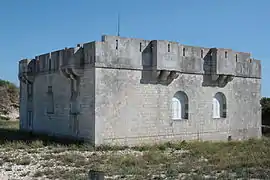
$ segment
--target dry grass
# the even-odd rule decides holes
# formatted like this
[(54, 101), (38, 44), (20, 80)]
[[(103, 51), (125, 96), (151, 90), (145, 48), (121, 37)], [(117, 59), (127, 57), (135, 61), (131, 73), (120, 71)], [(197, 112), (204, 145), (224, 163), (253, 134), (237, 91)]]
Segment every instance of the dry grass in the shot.
[(9, 129), (18, 129), (19, 128), (19, 124), (18, 121), (10, 121), (7, 119), (3, 119), (1, 116), (0, 119), (0, 128)]
[[(20, 141), (2, 141), (0, 145), (0, 176), (6, 175), (16, 179), (24, 178), (29, 179), (46, 177), (49, 179), (86, 179), (87, 172), (92, 169), (105, 171), (106, 179), (188, 179), (238, 179), (236, 178), (249, 179), (253, 178), (262, 179), (270, 179), (270, 139), (264, 138), (260, 140), (250, 140), (242, 142), (189, 142), (167, 143), (148, 146), (134, 147), (130, 148), (115, 146), (103, 146), (94, 148), (89, 145), (78, 145), (80, 144), (65, 145), (54, 143), (49, 144), (39, 140), (30, 142)], [(16, 128), (12, 121), (12, 124), (7, 124), (7, 128)], [(2, 127), (4, 123), (0, 123)]]

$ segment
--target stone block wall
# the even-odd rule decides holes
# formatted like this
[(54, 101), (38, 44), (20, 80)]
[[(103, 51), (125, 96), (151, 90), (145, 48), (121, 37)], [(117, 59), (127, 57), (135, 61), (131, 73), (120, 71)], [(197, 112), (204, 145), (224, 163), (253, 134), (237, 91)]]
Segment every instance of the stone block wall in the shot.
[[(131, 39), (116, 37), (106, 37), (100, 42), (104, 48), (96, 47), (96, 57), (95, 100), (96, 144), (108, 143), (135, 144), (143, 142), (154, 142), (170, 140), (192, 139), (203, 140), (227, 140), (229, 137), (233, 139), (243, 139), (261, 136), (260, 97), (261, 86), (260, 73), (260, 61), (252, 60), (249, 53), (235, 52), (229, 49), (209, 48), (205, 48), (182, 45), (174, 42), (153, 40), (154, 41), (145, 41), (138, 39)], [(188, 119), (184, 120), (172, 120), (171, 115), (171, 102), (174, 95), (177, 91), (182, 91), (186, 93), (189, 99), (189, 111)], [(212, 104), (213, 98), (218, 91), (225, 95), (227, 103), (227, 118), (212, 119)], [(143, 76), (149, 76), (148, 79), (154, 78), (159, 79), (158, 70), (162, 73), (166, 71), (170, 72), (175, 71), (179, 74), (173, 81), (168, 84), (162, 84), (157, 81), (142, 81)], [(140, 42), (147, 43), (140, 53)], [(148, 59), (143, 59), (143, 52), (148, 52)], [(237, 73), (242, 68), (242, 74)], [(117, 43), (118, 48), (115, 48)]]
[[(227, 140), (229, 136), (233, 139), (244, 139), (261, 136), (261, 111), (259, 102), (261, 97), (261, 66), (260, 61), (251, 58), (249, 53), (236, 52), (229, 49), (196, 47), (180, 44), (176, 42), (156, 40), (148, 40), (110, 36), (102, 36), (102, 41), (95, 41), (78, 45), (74, 48), (68, 48), (38, 56), (33, 60), (22, 60), (19, 64), (19, 76), (21, 83), (20, 108), (21, 128), (37, 132), (43, 132), (53, 135), (84, 139), (96, 144), (111, 143), (116, 143), (129, 145), (134, 144), (172, 140)], [(173, 120), (171, 109), (172, 96), (179, 91), (186, 93), (188, 100), (188, 118), (181, 120)], [(212, 119), (212, 100), (217, 92), (221, 92), (226, 96), (227, 106), (227, 118)], [(31, 101), (28, 97), (28, 84), (32, 84), (33, 92)], [(29, 128), (28, 113), (29, 109), (33, 112), (32, 124)]]
[[(249, 137), (260, 137), (260, 92), (260, 79), (252, 79), (236, 78), (224, 88), (214, 87), (202, 87), (203, 76), (192, 74), (182, 74), (168, 86), (161, 85), (145, 84), (140, 84), (141, 72), (139, 71), (99, 68), (96, 71), (96, 82), (103, 82), (101, 83), (96, 83), (96, 144), (108, 143), (131, 144), (136, 144), (144, 142), (154, 142), (170, 140), (227, 140), (230, 135), (234, 139), (245, 139)], [(188, 119), (180, 120), (172, 120), (171, 115), (171, 102), (172, 98), (177, 91), (182, 91), (187, 94), (189, 101), (189, 114)], [(217, 92), (222, 92), (226, 97), (228, 110), (227, 108), (227, 118), (212, 119), (212, 99)]]

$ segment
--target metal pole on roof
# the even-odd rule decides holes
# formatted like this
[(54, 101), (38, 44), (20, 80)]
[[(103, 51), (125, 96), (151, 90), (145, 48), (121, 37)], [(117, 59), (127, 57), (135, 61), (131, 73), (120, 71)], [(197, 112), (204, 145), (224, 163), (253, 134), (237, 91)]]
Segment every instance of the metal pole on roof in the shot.
[(118, 20), (117, 25), (118, 23), (117, 32), (117, 36), (120, 36), (120, 13), (118, 13)]

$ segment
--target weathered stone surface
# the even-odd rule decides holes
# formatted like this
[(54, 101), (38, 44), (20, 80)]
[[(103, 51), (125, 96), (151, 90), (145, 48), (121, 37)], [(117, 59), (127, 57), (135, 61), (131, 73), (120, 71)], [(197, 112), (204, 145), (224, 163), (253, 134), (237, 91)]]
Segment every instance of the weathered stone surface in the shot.
[[(29, 61), (24, 60), (20, 62), (19, 76), (21, 81), (20, 113), (22, 129), (38, 132), (44, 132), (55, 135), (86, 139), (95, 144), (113, 143), (128, 144), (150, 143), (171, 140), (189, 140), (193, 139), (206, 140), (227, 140), (229, 136), (233, 139), (246, 139), (252, 137), (259, 138), (261, 134), (261, 108), (259, 103), (261, 96), (261, 61), (250, 59), (250, 54), (237, 52), (227, 49), (193, 47), (179, 44), (175, 42), (125, 38), (113, 36), (103, 36), (101, 42), (92, 42), (81, 45), (74, 49), (70, 48), (40, 56), (34, 60), (35, 70), (30, 72)], [(171, 120), (171, 99), (178, 90), (186, 93), (188, 97), (188, 119), (180, 120)], [(227, 118), (212, 119), (212, 100), (217, 92), (221, 92), (225, 95), (227, 103)], [(27, 93), (27, 84), (33, 84), (33, 94), (30, 98)], [(49, 87), (52, 88), (53, 98), (49, 98), (47, 91)], [(29, 124), (29, 111), (33, 112), (32, 123)], [(48, 113), (48, 108), (54, 109), (53, 113)]]
[[(203, 75), (182, 74), (168, 86), (147, 84), (140, 84), (139, 82), (141, 75), (141, 71), (97, 68), (96, 71), (96, 82), (103, 82), (101, 83), (96, 83), (96, 107), (99, 109), (96, 112), (96, 139), (98, 143), (110, 142), (115, 141), (123, 143), (128, 143), (134, 140), (136, 144), (141, 138), (150, 141), (174, 139), (190, 139), (215, 140), (226, 140), (230, 135), (234, 139), (243, 139), (240, 132), (244, 129), (247, 129), (245, 136), (250, 137), (260, 137), (260, 79), (250, 79), (236, 78), (224, 88), (214, 87), (202, 87)], [(176, 121), (171, 119), (170, 103), (173, 96), (178, 91), (183, 91), (188, 95), (189, 101), (189, 119)], [(217, 92), (221, 92), (225, 94), (228, 104), (227, 118), (221, 119), (212, 119), (212, 99)]]

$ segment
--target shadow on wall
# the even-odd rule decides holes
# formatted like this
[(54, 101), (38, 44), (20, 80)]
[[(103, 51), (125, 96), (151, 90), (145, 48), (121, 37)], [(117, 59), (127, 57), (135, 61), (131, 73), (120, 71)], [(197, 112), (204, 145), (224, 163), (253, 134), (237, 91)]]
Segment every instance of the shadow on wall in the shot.
[(141, 78), (140, 83), (143, 84), (158, 84), (162, 85), (167, 86), (175, 79), (178, 77), (179, 72), (174, 71), (162, 70), (157, 70), (157, 57), (153, 56), (153, 47), (152, 43), (149, 43), (147, 47), (143, 50), (142, 55), (142, 63), (143, 69), (141, 72)]
[(141, 78), (140, 83), (145, 84), (157, 84), (157, 71), (155, 66), (154, 68), (153, 61), (153, 56), (152, 51), (153, 53), (153, 47), (152, 43), (149, 43), (145, 49), (143, 50), (142, 55), (142, 62), (143, 70), (141, 72)]
[[(143, 69), (141, 72), (141, 78), (140, 83), (143, 84), (158, 84), (167, 86), (168, 85), (175, 79), (178, 77), (181, 72), (164, 70), (157, 70), (157, 56), (154, 51), (152, 42), (147, 45), (147, 47), (143, 50), (142, 55), (142, 63)], [(207, 52), (203, 59), (203, 79), (202, 86), (219, 87), (225, 87), (233, 78), (233, 76), (229, 75), (217, 75), (216, 72), (216, 51), (217, 51), (214, 47)], [(191, 59), (189, 58), (185, 59), (182, 59), (187, 61)], [(187, 64), (185, 63), (180, 63), (183, 64)], [(196, 57), (192, 57), (190, 58), (194, 58)]]
[(203, 70), (204, 72), (203, 77), (203, 81), (202, 86), (207, 87), (218, 87), (222, 88), (226, 86), (228, 83), (228, 82), (232, 80), (232, 76), (220, 75), (216, 75), (216, 72), (213, 71), (213, 68), (216, 69), (216, 59), (213, 55), (215, 49), (213, 48), (211, 49), (210, 49), (204, 57), (203, 60)]
[[(53, 136), (49, 136), (45, 134), (34, 134), (30, 132), (22, 131), (21, 131), (18, 129), (9, 128), (1, 127), (0, 130), (0, 143), (2, 144), (8, 142), (20, 142), (31, 143), (38, 140), (43, 142), (43, 145), (49, 145), (57, 143), (58, 144), (66, 145), (70, 145), (74, 144), (79, 145), (84, 143), (86, 142), (70, 139), (72, 138), (60, 138)], [(3, 121), (2, 119), (1, 122)]]

